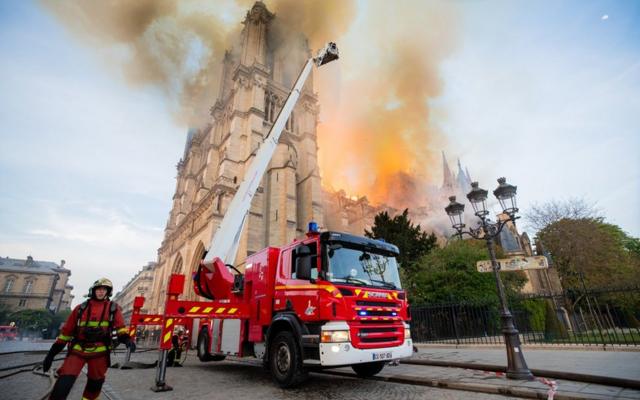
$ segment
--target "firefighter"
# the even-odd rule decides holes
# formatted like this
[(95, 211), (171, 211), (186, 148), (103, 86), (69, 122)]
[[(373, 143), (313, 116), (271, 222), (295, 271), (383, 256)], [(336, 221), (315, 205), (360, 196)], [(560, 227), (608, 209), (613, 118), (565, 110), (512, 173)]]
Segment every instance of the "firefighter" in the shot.
[(179, 326), (174, 332), (172, 339), (172, 347), (169, 351), (167, 359), (167, 367), (182, 367), (182, 365), (179, 361), (181, 358), (182, 352), (182, 348), (181, 346), (183, 342), (185, 337), (185, 333), (183, 328)]
[(69, 349), (63, 364), (57, 371), (59, 376), (50, 395), (49, 400), (61, 400), (66, 399), (73, 385), (83, 366), (87, 364), (87, 380), (82, 399), (97, 399), (100, 393), (110, 361), (110, 353), (113, 333), (117, 334), (117, 341), (126, 345), (131, 351), (135, 351), (135, 344), (130, 338), (119, 306), (109, 300), (113, 289), (112, 282), (104, 277), (94, 282), (89, 291), (89, 299), (83, 303), (75, 307), (65, 323), (56, 341), (51, 347), (43, 363), (43, 372), (49, 370), (55, 356), (59, 353), (68, 345)]

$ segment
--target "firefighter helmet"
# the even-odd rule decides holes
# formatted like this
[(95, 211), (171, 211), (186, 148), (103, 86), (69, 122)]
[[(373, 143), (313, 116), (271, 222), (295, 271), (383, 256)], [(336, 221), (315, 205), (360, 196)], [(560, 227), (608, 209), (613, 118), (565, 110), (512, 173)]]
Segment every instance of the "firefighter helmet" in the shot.
[(109, 279), (105, 278), (100, 278), (94, 282), (89, 291), (90, 297), (94, 297), (94, 290), (99, 287), (103, 287), (107, 289), (107, 293), (106, 297), (110, 297), (113, 289), (113, 285), (111, 281)]

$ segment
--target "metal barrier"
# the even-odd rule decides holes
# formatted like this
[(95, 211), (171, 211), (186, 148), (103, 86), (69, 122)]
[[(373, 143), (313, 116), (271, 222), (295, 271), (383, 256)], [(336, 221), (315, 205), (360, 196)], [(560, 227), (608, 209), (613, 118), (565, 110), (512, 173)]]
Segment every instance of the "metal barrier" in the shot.
[[(595, 345), (640, 346), (640, 287), (626, 288), (568, 289), (561, 293), (526, 295), (510, 298), (508, 302), (523, 344), (545, 344), (566, 345), (570, 344)], [(503, 338), (500, 322), (500, 315), (497, 302), (485, 301), (483, 302), (464, 302), (413, 306), (411, 310), (411, 328), (414, 341), (425, 343), (470, 344), (503, 344)]]

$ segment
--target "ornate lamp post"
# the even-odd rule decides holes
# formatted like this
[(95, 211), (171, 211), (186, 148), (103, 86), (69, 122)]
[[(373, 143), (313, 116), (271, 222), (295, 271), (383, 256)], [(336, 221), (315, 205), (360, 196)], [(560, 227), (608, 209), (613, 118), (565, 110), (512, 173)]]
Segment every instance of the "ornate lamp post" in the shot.
[(513, 317), (508, 308), (505, 295), (504, 287), (499, 274), (499, 265), (496, 259), (494, 239), (498, 236), (506, 224), (511, 221), (515, 222), (518, 210), (516, 200), (517, 187), (507, 183), (505, 178), (498, 178), (499, 187), (493, 192), (499, 201), (504, 213), (508, 218), (494, 223), (487, 219), (489, 213), (486, 206), (488, 191), (478, 187), (478, 182), (472, 182), (472, 189), (467, 195), (475, 214), (480, 220), (478, 228), (464, 231), (465, 225), (463, 221), (464, 209), (464, 204), (458, 203), (455, 196), (449, 197), (450, 203), (445, 209), (451, 220), (452, 226), (461, 238), (464, 233), (476, 239), (485, 239), (491, 260), (501, 308), (502, 331), (507, 351), (507, 377), (511, 379), (523, 379), (530, 380), (535, 379), (528, 368), (520, 345), (519, 334), (513, 323)]

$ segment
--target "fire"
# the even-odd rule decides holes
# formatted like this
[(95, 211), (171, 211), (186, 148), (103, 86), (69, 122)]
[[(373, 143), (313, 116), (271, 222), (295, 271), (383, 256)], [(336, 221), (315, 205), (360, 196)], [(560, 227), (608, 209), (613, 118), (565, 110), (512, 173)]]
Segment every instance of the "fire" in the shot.
[(442, 93), (442, 81), (438, 73), (440, 64), (455, 46), (455, 9), (443, 4), (427, 4), (375, 2), (368, 4), (365, 26), (353, 31), (342, 44), (342, 59), (334, 67), (342, 79), (337, 83), (328, 81), (335, 78), (335, 74), (319, 72), (319, 87), (326, 90), (320, 90), (320, 98), (323, 109), (322, 120), (318, 128), (319, 158), (323, 184), (366, 195), (372, 202), (384, 202), (399, 208), (415, 205), (425, 193), (425, 186), (436, 181), (434, 170), (439, 170), (439, 151), (444, 145), (444, 136), (433, 124), (430, 102)]

